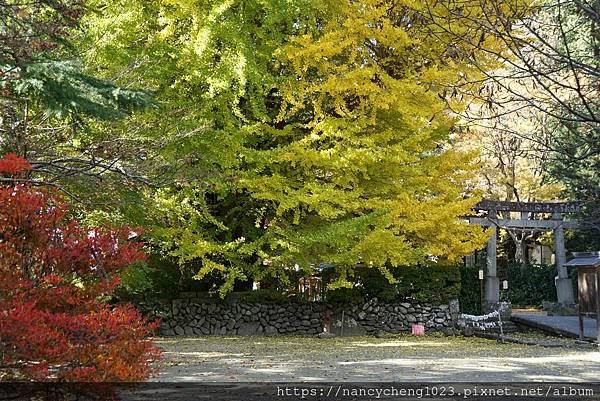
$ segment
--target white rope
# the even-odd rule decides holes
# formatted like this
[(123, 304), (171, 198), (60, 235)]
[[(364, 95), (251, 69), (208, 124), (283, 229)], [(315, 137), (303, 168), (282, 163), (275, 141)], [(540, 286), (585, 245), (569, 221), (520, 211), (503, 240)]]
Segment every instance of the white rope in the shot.
[(494, 317), (498, 317), (500, 312), (496, 310), (484, 315), (477, 315), (461, 314), (458, 319), (468, 320), (472, 321), (477, 322), (489, 319)]

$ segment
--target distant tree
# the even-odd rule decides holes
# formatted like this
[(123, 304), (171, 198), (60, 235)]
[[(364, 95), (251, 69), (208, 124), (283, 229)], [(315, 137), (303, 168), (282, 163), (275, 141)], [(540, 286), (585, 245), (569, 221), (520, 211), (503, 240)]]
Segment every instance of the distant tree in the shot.
[(0, 1), (0, 154), (14, 153), (28, 160), (32, 167), (31, 181), (43, 180), (72, 194), (88, 187), (88, 195), (93, 194), (99, 183), (117, 175), (123, 182), (146, 182), (144, 174), (136, 170), (140, 155), (124, 151), (124, 146), (115, 144), (109, 131), (98, 132), (93, 126), (100, 120), (111, 120), (153, 104), (148, 92), (117, 86), (109, 80), (103, 80), (87, 74), (71, 39), (87, 9), (84, 1), (47, 0), (33, 1)]
[(79, 19), (84, 11), (85, 0), (66, 1), (62, 0), (44, 0), (34, 1), (5, 0), (0, 2), (0, 13), (2, 29), (0, 31), (0, 63), (3, 67), (2, 74), (3, 81), (17, 78), (20, 73), (19, 69), (38, 59), (41, 54), (46, 54), (64, 45), (71, 29), (77, 27)]
[[(482, 104), (490, 108), (488, 113), (475, 113), (475, 122), (526, 140), (544, 151), (544, 165), (551, 176), (566, 187), (565, 196), (585, 201), (585, 218), (591, 226), (600, 229), (600, 0), (547, 0), (539, 2), (521, 1), (506, 4), (492, 1), (474, 0), (484, 10), (481, 15), (462, 14), (458, 9), (453, 12), (454, 18), (467, 18), (490, 34), (499, 35), (506, 44), (502, 51), (487, 50), (477, 43), (472, 43), (473, 51), (483, 50), (502, 61), (503, 67), (491, 70), (475, 56), (471, 61), (488, 79), (487, 89), (477, 94), (480, 100), (478, 109)], [(507, 115), (512, 113), (529, 116), (536, 124), (528, 130), (522, 131), (499, 125), (493, 117)], [(466, 43), (460, 30), (452, 30), (450, 25), (439, 24), (438, 28), (448, 34), (453, 35), (457, 43)]]
[[(564, 186), (554, 180), (547, 170), (544, 158), (550, 152), (539, 147), (533, 142), (517, 135), (513, 132), (530, 132), (532, 125), (530, 120), (524, 116), (510, 115), (496, 117), (497, 127), (485, 127), (480, 124), (471, 124), (465, 130), (457, 141), (456, 146), (472, 150), (479, 150), (479, 161), (482, 167), (476, 172), (475, 185), (482, 190), (485, 198), (497, 200), (517, 202), (555, 201), (562, 200)], [(511, 228), (504, 230), (514, 245), (514, 258), (523, 268), (528, 264), (527, 249), (527, 244), (540, 238), (543, 230)], [(511, 218), (510, 212), (500, 212), (506, 218)]]
[(152, 372), (151, 363), (159, 354), (148, 337), (156, 326), (145, 318), (131, 305), (111, 305), (107, 302), (119, 281), (116, 274), (144, 258), (140, 243), (128, 240), (132, 230), (126, 227), (112, 228), (84, 228), (68, 216), (69, 207), (54, 190), (43, 187), (34, 187), (26, 182), (32, 167), (23, 159), (12, 154), (0, 159), (0, 176), (11, 178), (14, 182), (0, 186), (0, 380), (75, 381), (137, 381), (147, 379)]

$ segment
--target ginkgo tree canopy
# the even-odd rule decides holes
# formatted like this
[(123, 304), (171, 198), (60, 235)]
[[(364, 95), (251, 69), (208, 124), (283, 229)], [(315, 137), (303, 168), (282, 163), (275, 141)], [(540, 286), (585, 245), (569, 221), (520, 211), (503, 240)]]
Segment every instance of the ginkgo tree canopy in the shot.
[[(360, 260), (386, 273), (386, 265), (415, 265), (439, 258), (455, 262), (482, 245), (486, 237), (479, 227), (470, 227), (462, 218), (479, 198), (469, 190), (474, 164), (472, 155), (454, 150), (448, 140), (456, 121), (452, 111), (463, 108), (470, 92), (478, 90), (479, 71), (472, 66), (473, 56), (485, 64), (488, 54), (454, 42), (435, 26), (444, 18), (463, 32), (463, 38), (501, 50), (501, 41), (468, 22), (482, 13), (477, 3), (456, 5), (429, 0), (418, 1), (214, 0), (112, 1), (96, 0), (92, 2), (101, 12), (87, 16), (84, 43), (89, 44), (88, 64), (99, 67), (98, 72), (153, 90), (162, 109), (139, 113), (123, 123), (120, 129), (161, 143), (154, 153), (180, 169), (169, 188), (148, 192), (146, 208), (150, 242), (166, 254), (177, 258), (183, 264), (197, 264), (199, 278), (215, 271), (223, 277), (222, 293), (230, 290), (236, 279), (286, 274), (295, 264), (306, 270), (324, 261), (338, 266), (338, 279), (331, 287), (352, 286), (351, 269)], [(460, 6), (469, 18), (457, 20), (450, 8)]]

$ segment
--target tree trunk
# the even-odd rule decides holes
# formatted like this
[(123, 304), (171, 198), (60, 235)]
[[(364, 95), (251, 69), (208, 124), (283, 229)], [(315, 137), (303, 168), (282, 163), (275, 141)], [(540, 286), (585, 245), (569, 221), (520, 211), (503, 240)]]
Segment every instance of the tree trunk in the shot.
[(522, 271), (526, 269), (528, 265), (527, 251), (526, 242), (524, 238), (522, 238), (514, 242), (516, 247), (515, 252), (515, 259), (520, 265), (520, 267)]
[(527, 244), (526, 239), (527, 237), (524, 232), (522, 233), (518, 233), (511, 230), (507, 230), (515, 246), (515, 252), (514, 257), (515, 261), (519, 264), (522, 271), (526, 269), (528, 265), (527, 250)]

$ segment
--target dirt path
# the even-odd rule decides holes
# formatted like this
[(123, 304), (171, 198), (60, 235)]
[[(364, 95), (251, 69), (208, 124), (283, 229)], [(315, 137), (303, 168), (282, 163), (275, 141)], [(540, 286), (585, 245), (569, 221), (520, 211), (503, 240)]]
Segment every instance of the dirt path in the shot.
[(165, 381), (241, 382), (320, 381), (388, 381), (400, 382), (421, 381), (450, 382), (461, 381), (481, 382), (564, 381), (579, 382), (600, 381), (600, 351), (593, 348), (555, 348), (510, 344), (500, 344), (495, 341), (474, 338), (424, 337), (399, 336), (379, 339), (371, 337), (339, 338), (323, 340), (311, 337), (183, 337), (158, 339), (158, 344), (165, 349), (164, 360), (160, 363), (161, 373), (155, 380)]

